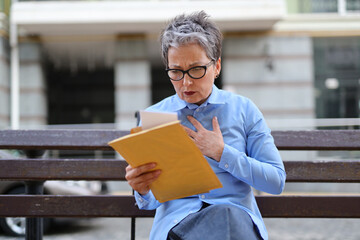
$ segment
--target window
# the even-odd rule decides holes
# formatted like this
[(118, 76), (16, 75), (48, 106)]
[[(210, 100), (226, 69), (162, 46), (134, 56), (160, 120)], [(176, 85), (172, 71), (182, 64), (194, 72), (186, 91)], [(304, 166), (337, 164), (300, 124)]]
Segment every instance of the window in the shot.
[(360, 118), (360, 38), (358, 37), (344, 38), (316, 38), (313, 40), (314, 46), (314, 64), (315, 78), (316, 100), (316, 110), (317, 118)]

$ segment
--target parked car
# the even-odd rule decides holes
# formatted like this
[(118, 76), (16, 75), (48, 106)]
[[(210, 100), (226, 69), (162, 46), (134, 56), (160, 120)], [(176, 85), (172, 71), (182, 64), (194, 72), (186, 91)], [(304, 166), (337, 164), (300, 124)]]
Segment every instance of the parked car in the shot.
[[(55, 195), (95, 195), (102, 194), (106, 193), (106, 187), (105, 183), (98, 181), (46, 181), (44, 184), (44, 194)], [(20, 236), (25, 234), (25, 218), (21, 217), (8, 217), (4, 218), (0, 218), (0, 227), (4, 232), (5, 234), (15, 236)], [(18, 181), (0, 181), (0, 194), (25, 194), (25, 187), (24, 182)], [(45, 233), (57, 219), (44, 218), (43, 228)], [(0, 158), (5, 158), (9, 159), (14, 158), (14, 156), (5, 151), (0, 151)]]

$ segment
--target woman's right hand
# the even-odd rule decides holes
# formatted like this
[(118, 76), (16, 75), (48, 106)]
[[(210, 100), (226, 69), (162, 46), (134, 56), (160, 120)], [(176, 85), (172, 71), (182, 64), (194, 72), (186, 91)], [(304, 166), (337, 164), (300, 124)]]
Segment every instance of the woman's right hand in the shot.
[(151, 170), (156, 167), (156, 163), (148, 163), (134, 168), (129, 165), (126, 168), (126, 173), (125, 177), (131, 187), (140, 194), (142, 195), (146, 195), (150, 190), (150, 184), (158, 178), (161, 172), (161, 170), (157, 169), (159, 170), (151, 171)]

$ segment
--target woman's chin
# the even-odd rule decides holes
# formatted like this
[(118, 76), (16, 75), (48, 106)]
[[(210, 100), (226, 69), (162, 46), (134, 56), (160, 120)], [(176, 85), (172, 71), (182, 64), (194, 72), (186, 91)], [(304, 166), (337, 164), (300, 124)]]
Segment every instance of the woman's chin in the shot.
[(188, 103), (197, 104), (199, 101), (200, 100), (194, 97), (184, 96), (183, 99), (185, 101)]

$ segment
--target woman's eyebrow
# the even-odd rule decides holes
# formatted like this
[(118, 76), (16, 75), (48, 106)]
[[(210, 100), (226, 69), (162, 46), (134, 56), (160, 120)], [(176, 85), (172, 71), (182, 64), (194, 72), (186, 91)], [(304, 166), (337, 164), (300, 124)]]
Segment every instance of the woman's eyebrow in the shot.
[[(196, 62), (191, 64), (190, 63), (189, 68), (196, 66), (201, 66), (204, 64), (201, 62)], [(173, 65), (169, 65), (169, 68), (182, 68), (182, 67), (176, 64), (171, 64)]]
[(174, 64), (170, 65), (169, 66), (170, 70), (172, 68), (181, 68), (181, 66)]
[(189, 67), (200, 66), (204, 65), (200, 62), (196, 62), (191, 64), (190, 63)]

